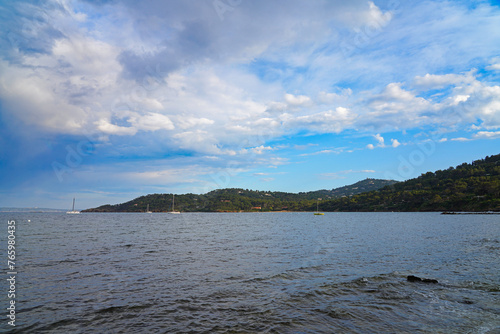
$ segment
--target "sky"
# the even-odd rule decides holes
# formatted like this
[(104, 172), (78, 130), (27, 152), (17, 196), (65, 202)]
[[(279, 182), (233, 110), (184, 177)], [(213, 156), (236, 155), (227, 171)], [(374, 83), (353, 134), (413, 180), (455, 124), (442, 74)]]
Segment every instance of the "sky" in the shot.
[(220, 188), (240, 188), (271, 191), (299, 192), (335, 188), (369, 178), (402, 180), (500, 153), (500, 1), (451, 1), (225, 0), (114, 1), (52, 0), (46, 1), (1, 1), (0, 12), (0, 207), (43, 207), (69, 209), (75, 196), (77, 209), (124, 202), (149, 193), (202, 194)]

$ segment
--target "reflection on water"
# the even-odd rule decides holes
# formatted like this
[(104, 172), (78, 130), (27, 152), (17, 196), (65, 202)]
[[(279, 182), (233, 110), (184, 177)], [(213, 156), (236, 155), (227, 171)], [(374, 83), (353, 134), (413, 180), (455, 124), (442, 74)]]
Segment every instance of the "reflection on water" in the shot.
[[(14, 218), (18, 220), (18, 318), (15, 333), (180, 333), (184, 332), (229, 333), (249, 332), (290, 333), (374, 333), (497, 333), (500, 329), (499, 283), (500, 227), (497, 216), (445, 216), (434, 213), (327, 213), (324, 217), (305, 213), (232, 214), (95, 214), (72, 216), (61, 214), (2, 214), (3, 221)], [(407, 274), (437, 279), (440, 284), (428, 284), (406, 281)], [(6, 291), (3, 279), (0, 288)], [(5, 321), (2, 328), (8, 329)]]

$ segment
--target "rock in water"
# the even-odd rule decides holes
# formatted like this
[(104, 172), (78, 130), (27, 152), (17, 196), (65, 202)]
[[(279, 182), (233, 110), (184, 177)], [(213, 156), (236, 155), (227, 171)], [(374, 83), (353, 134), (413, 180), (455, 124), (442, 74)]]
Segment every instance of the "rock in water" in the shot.
[(407, 281), (414, 282), (421, 282), (422, 280), (421, 278), (416, 276), (410, 275), (408, 276), (407, 277)]
[(426, 283), (437, 284), (438, 282), (437, 280), (433, 279), (423, 279), (422, 282)]
[(407, 281), (412, 282), (421, 282), (426, 283), (437, 284), (438, 282), (437, 280), (433, 279), (427, 279), (425, 278), (423, 279), (419, 277), (413, 275), (409, 275), (408, 277), (407, 275)]

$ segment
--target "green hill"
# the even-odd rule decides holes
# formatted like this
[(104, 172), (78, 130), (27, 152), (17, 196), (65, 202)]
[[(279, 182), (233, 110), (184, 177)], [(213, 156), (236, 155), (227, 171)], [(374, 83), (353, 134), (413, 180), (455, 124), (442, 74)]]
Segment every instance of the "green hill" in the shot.
[[(402, 182), (388, 180), (366, 179), (351, 185), (329, 190), (320, 190), (308, 192), (294, 193), (250, 190), (246, 189), (220, 189), (201, 195), (191, 194), (175, 195), (175, 210), (186, 212), (283, 211), (315, 211), (318, 198), (320, 198), (319, 207), (321, 211), (469, 211), (473, 212), (486, 211), (500, 211), (500, 154), (479, 160), (435, 172), (428, 172), (416, 178)], [(171, 210), (173, 194), (152, 194), (143, 196), (122, 204), (101, 206), (97, 208), (85, 210), (87, 212), (145, 212), (148, 204), (152, 212), (163, 212)]]
[(500, 155), (496, 155), (475, 161), (470, 164), (464, 163), (455, 168), (451, 167), (445, 170), (440, 170), (423, 174), (416, 178), (374, 191), (360, 194), (350, 197), (321, 203), (320, 210), (329, 211), (469, 211), (473, 212), (486, 211), (500, 211)]
[[(294, 193), (263, 191), (233, 188), (215, 190), (203, 195), (189, 194), (175, 195), (175, 209), (184, 212), (210, 212), (233, 211), (311, 211), (315, 209), (318, 198), (325, 200), (339, 198), (343, 196), (350, 196), (364, 192), (379, 189), (388, 185), (393, 185), (396, 181), (389, 180), (365, 179), (354, 184), (330, 190), (321, 190), (308, 192)], [(114, 205), (104, 205), (97, 208), (89, 209), (83, 212), (145, 212), (149, 204), (150, 211), (159, 212), (171, 211), (173, 194), (152, 194), (150, 195), (142, 196), (125, 203)]]

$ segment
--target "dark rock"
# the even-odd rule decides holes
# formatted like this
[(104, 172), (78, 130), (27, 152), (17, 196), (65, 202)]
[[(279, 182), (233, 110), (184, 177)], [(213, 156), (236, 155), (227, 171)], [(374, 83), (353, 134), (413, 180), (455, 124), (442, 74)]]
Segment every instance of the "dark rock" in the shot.
[(437, 284), (438, 282), (437, 280), (433, 279), (423, 279), (422, 282), (425, 283)]
[(407, 277), (407, 281), (414, 282), (421, 282), (422, 280), (421, 278), (416, 276), (410, 275), (408, 276)]
[(413, 275), (409, 275), (408, 277), (407, 275), (407, 281), (412, 282), (420, 282), (433, 284), (437, 284), (438, 282), (437, 280), (433, 279), (427, 279), (425, 278), (423, 279), (419, 277)]

